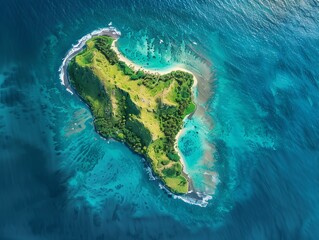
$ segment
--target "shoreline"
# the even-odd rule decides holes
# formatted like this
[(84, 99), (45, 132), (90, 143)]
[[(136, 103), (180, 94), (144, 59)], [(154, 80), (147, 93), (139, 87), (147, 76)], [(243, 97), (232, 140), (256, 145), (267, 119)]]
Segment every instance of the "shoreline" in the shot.
[(113, 42), (111, 46), (111, 48), (114, 52), (115, 51), (119, 58), (119, 60), (124, 62), (135, 71), (140, 70), (142, 70), (147, 73), (156, 74), (165, 74), (169, 73), (173, 71), (183, 71), (189, 73), (193, 76), (193, 80), (194, 80), (192, 88), (193, 89), (198, 85), (198, 81), (194, 73), (186, 69), (183, 65), (184, 64), (176, 64), (174, 65), (161, 70), (162, 69), (149, 69), (141, 66), (137, 64), (130, 60), (121, 53), (116, 45), (117, 43), (118, 38), (116, 38)]
[[(140, 69), (148, 73), (159, 74), (166, 74), (170, 72), (180, 70), (189, 73), (193, 76), (193, 84), (192, 89), (194, 96), (193, 101), (195, 98), (195, 90), (197, 90), (198, 81), (194, 73), (186, 69), (183, 64), (177, 64), (162, 70), (154, 70), (145, 68), (136, 64), (124, 56), (118, 49), (115, 45), (118, 39), (121, 35), (121, 33), (113, 27), (109, 27), (107, 28), (103, 28), (94, 31), (86, 35), (78, 40), (77, 44), (73, 45), (71, 49), (67, 53), (66, 57), (64, 58), (60, 67), (59, 68), (59, 77), (61, 81), (61, 85), (65, 86), (67, 91), (72, 95), (74, 94), (73, 89), (69, 81), (67, 69), (69, 63), (72, 59), (75, 56), (84, 49), (86, 42), (90, 39), (96, 36), (101, 36), (106, 35), (114, 38), (112, 45), (112, 49), (116, 52), (120, 60), (124, 62), (132, 68), (136, 69)], [(153, 176), (153, 170), (151, 169), (152, 173), (152, 177), (159, 180), (160, 189), (162, 188), (170, 195), (175, 199), (179, 199), (189, 204), (196, 205), (202, 207), (206, 207), (209, 201), (212, 197), (202, 192), (197, 192), (193, 185), (192, 180), (186, 172), (186, 168), (185, 161), (177, 147), (178, 140), (184, 132), (186, 130), (182, 128), (178, 133), (175, 138), (175, 144), (174, 148), (176, 149), (181, 161), (183, 168), (182, 174), (186, 177), (189, 183), (189, 187), (188, 192), (182, 195), (179, 195), (172, 192), (167, 188), (160, 178)], [(194, 112), (184, 117), (183, 122), (190, 116), (194, 114), (197, 108), (196, 108)], [(109, 140), (111, 139), (106, 139), (102, 137), (105, 140)], [(141, 159), (144, 159), (143, 155)]]

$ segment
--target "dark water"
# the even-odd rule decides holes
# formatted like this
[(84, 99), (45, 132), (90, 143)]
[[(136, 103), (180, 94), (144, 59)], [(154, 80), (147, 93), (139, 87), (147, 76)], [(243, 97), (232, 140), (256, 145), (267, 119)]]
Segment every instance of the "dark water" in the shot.
[[(319, 51), (319, 3), (315, 1), (262, 0), (256, 1), (93, 1), (11, 1), (1, 1), (0, 21), (0, 239), (318, 239), (319, 235), (319, 111), (318, 107)], [(214, 128), (205, 134), (215, 148), (215, 163), (211, 170), (218, 173), (218, 184), (213, 198), (205, 208), (189, 204), (169, 196), (150, 179), (140, 158), (120, 143), (103, 141), (94, 131), (90, 114), (85, 106), (77, 97), (70, 95), (60, 83), (58, 69), (65, 54), (76, 41), (84, 35), (98, 28), (107, 26), (110, 21), (122, 32), (119, 48), (129, 57), (139, 63), (166, 66), (175, 61), (183, 61), (193, 67), (206, 65), (212, 73), (211, 91), (215, 93), (204, 106), (214, 121)], [(192, 141), (180, 139), (185, 154), (191, 155), (197, 148), (197, 141)], [(151, 62), (150, 53), (157, 57)]]

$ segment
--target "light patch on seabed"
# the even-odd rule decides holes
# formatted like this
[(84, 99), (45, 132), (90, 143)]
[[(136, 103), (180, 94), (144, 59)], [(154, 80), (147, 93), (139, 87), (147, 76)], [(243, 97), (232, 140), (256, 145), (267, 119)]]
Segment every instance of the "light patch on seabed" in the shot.
[(185, 166), (190, 177), (191, 177), (194, 189), (200, 193), (209, 195), (214, 194), (218, 180), (218, 174), (213, 170), (214, 164), (214, 160), (213, 156), (215, 149), (213, 144), (209, 142), (208, 135), (209, 137), (209, 132), (204, 123), (203, 124), (203, 119), (200, 119), (199, 116), (193, 116), (193, 118), (185, 120), (185, 129), (179, 138), (178, 145), (185, 160)]
[(70, 135), (75, 134), (80, 132), (86, 128), (86, 124), (88, 120), (92, 119), (92, 115), (90, 113), (87, 109), (84, 108), (82, 109), (77, 110), (73, 113), (72, 118), (68, 123), (63, 130), (64, 131), (64, 135), (65, 137), (69, 137)]

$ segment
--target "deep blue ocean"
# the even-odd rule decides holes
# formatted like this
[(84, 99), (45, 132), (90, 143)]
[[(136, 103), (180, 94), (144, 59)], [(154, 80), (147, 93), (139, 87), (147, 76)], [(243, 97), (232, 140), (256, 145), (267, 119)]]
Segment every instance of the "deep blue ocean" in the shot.
[[(319, 2), (315, 0), (149, 0), (136, 1), (29, 0), (2, 0), (0, 11), (0, 239), (75, 239), (290, 239), (319, 239)], [(110, 22), (122, 33), (118, 43), (121, 51), (129, 58), (139, 64), (154, 69), (164, 68), (176, 63), (182, 63), (199, 76), (198, 97), (202, 111), (184, 125), (187, 130), (178, 143), (186, 161), (185, 165), (197, 188), (211, 197), (206, 207), (189, 204), (166, 193), (149, 174), (145, 162), (121, 143), (102, 139), (94, 130), (91, 114), (85, 104), (75, 95), (71, 95), (60, 82), (58, 70), (67, 52), (83, 36), (99, 28), (107, 27)]]

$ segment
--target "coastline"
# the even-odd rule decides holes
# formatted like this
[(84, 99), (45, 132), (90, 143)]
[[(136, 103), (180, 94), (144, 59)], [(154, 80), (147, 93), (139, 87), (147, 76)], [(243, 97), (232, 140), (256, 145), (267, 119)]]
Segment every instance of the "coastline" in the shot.
[[(192, 90), (194, 94), (197, 89), (198, 85), (198, 81), (194, 73), (188, 70), (181, 64), (176, 65), (160, 70), (154, 70), (145, 68), (134, 63), (130, 60), (121, 54), (121, 53), (115, 45), (118, 39), (121, 35), (121, 33), (113, 27), (109, 27), (107, 28), (103, 28), (94, 31), (86, 35), (78, 40), (77, 44), (73, 45), (71, 49), (67, 53), (66, 57), (64, 58), (60, 67), (59, 68), (59, 77), (61, 81), (61, 84), (65, 86), (68, 92), (73, 95), (74, 93), (69, 81), (67, 69), (69, 63), (73, 57), (83, 50), (87, 41), (92, 38), (96, 36), (104, 36), (102, 35), (110, 36), (114, 38), (112, 45), (112, 49), (116, 52), (120, 60), (125, 62), (129, 67), (136, 69), (140, 69), (148, 73), (159, 74), (165, 74), (174, 71), (180, 70), (192, 74), (193, 78), (193, 83)], [(213, 198), (203, 192), (197, 192), (193, 185), (192, 180), (186, 172), (186, 167), (184, 159), (181, 154), (177, 146), (178, 141), (182, 134), (183, 134), (185, 130), (183, 127), (178, 133), (175, 138), (175, 148), (180, 158), (183, 169), (182, 173), (187, 179), (189, 183), (189, 187), (188, 192), (182, 195), (179, 195), (172, 192), (165, 186), (160, 178), (155, 177), (151, 171), (152, 179), (159, 179), (159, 186), (166, 191), (166, 193), (172, 196), (176, 199), (179, 199), (189, 204), (196, 205), (202, 207), (206, 207), (209, 200)], [(196, 108), (194, 112), (184, 117), (183, 122), (188, 118), (194, 114), (197, 108)], [(102, 137), (103, 139), (108, 140), (110, 139), (106, 139)], [(149, 168), (151, 166), (147, 164)], [(195, 93), (194, 98), (195, 100)]]

